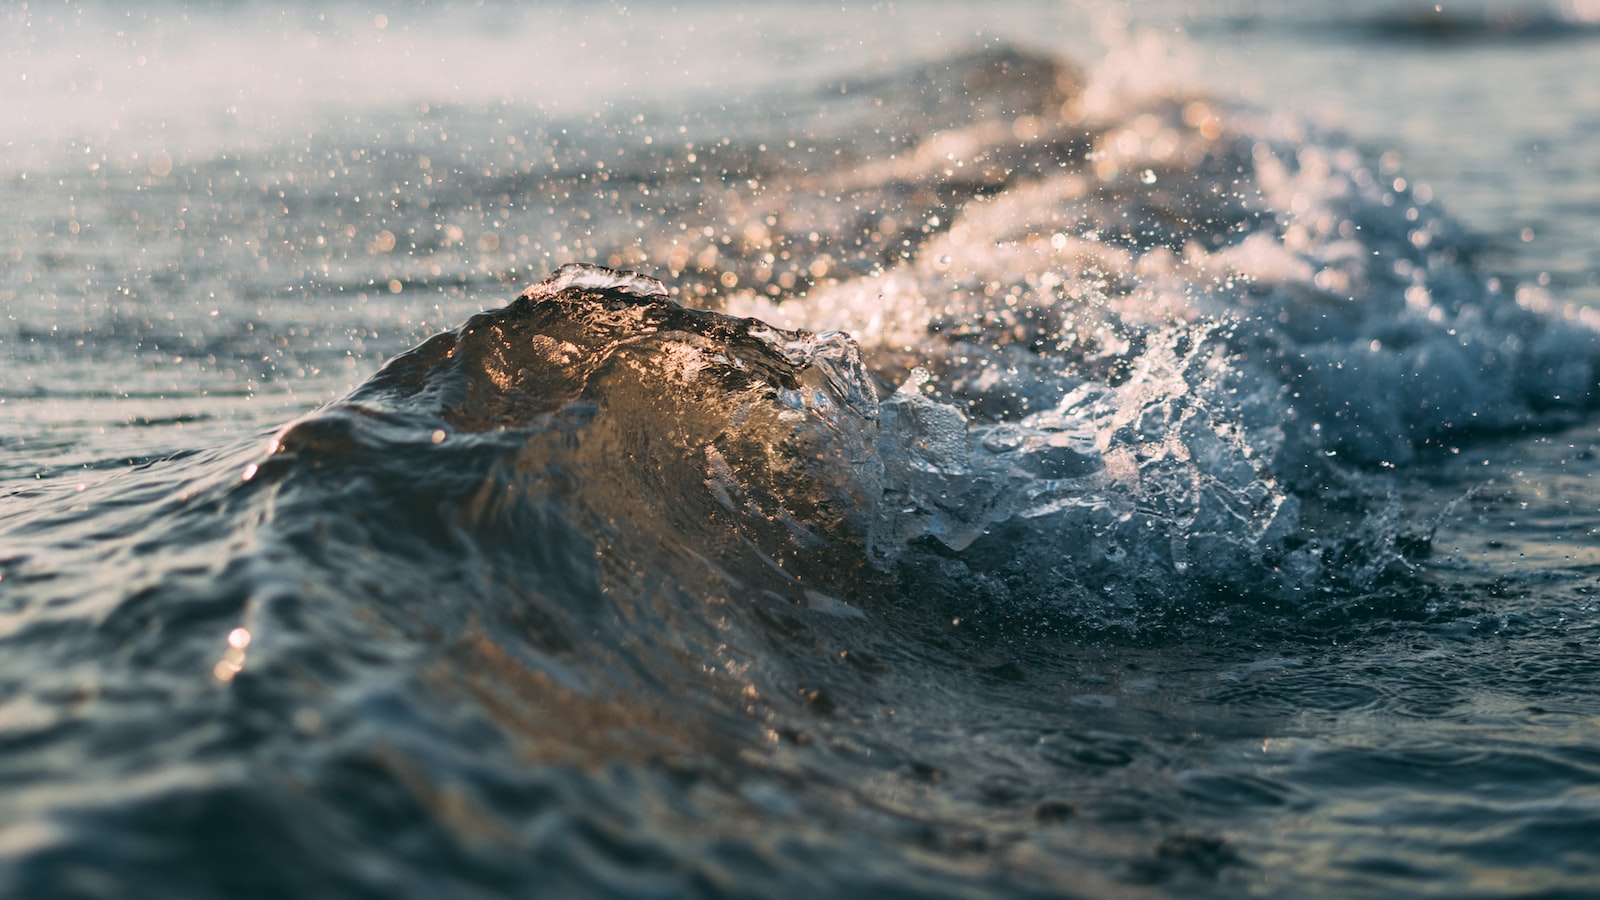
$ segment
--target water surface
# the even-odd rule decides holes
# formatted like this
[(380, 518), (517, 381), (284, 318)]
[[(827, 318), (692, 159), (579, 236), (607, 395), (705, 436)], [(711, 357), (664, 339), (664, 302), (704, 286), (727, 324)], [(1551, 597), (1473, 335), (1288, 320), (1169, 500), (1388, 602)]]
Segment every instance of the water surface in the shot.
[(1580, 5), (1143, 7), (1021, 4), (739, 8), (733, 5), (326, 8), (29, 6), (7, 13), (0, 147), (0, 356), (0, 878), (16, 896), (904, 895), (909, 896), (1584, 896), (1600, 877), (1596, 665), (1596, 301), (1595, 16)]

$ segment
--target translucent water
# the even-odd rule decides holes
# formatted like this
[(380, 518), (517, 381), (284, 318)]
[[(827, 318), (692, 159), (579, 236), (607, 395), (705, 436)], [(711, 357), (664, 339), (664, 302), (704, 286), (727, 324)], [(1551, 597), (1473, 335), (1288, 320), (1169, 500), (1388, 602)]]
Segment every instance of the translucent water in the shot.
[(0, 893), (19, 896), (1283, 896), (1584, 896), (1597, 880), (1597, 567), (1595, 266), (1593, 10), (1566, 5), (1011, 5), (728, 6), (327, 8), (18, 6), (0, 35), (0, 310)]

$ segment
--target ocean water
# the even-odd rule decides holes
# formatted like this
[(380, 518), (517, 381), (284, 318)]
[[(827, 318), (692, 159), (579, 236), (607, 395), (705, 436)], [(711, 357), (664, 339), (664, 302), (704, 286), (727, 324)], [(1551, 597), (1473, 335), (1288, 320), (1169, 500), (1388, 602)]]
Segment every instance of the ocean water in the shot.
[(23, 897), (402, 896), (1590, 896), (1600, 889), (1600, 242), (1600, 10), (1587, 2), (1438, 4), (707, 4), (107, 5), (29, 2), (8, 8), (0, 38), (0, 831), (0, 895)]

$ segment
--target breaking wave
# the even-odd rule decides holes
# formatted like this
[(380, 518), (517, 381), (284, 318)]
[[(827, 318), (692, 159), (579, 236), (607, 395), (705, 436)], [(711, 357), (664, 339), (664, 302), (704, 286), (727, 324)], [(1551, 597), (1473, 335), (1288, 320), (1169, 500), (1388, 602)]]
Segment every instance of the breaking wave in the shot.
[[(1243, 607), (1293, 619), (1407, 580), (1432, 531), (1398, 504), (1401, 480), (1487, 435), (1568, 424), (1594, 405), (1600, 343), (1583, 315), (1477, 272), (1470, 238), (1395, 166), (1332, 133), (1173, 89), (1142, 90), (1137, 59), (1113, 59), (1089, 80), (1056, 59), (1005, 49), (942, 59), (878, 83), (867, 77), (794, 98), (784, 125), (669, 152), (664, 143), (630, 145), (600, 165), (576, 143), (555, 146), (550, 167), (518, 176), (596, 225), (577, 263), (393, 359), (353, 393), (245, 447), (182, 454), (80, 488), (46, 483), (9, 495), (0, 570), (7, 596), (3, 645), (29, 691), (6, 735), (22, 816), (0, 831), (10, 889), (101, 896), (114, 879), (161, 886), (161, 895), (338, 890), (348, 895), (488, 895), (532, 886), (589, 894), (734, 893), (758, 883), (938, 895), (1017, 886), (1008, 873), (963, 856), (1075, 814), (1036, 784), (1088, 783), (1134, 753), (1094, 728), (1039, 735), (1015, 718), (1017, 771), (1056, 774), (926, 795), (877, 791), (883, 766), (938, 784), (940, 737), (894, 730), (895, 706), (982, 711), (990, 685), (1062, 664), (1069, 641), (1153, 632)], [(1162, 865), (1207, 865), (1215, 846), (1161, 843)], [(1041, 884), (1068, 863), (1037, 853)]]

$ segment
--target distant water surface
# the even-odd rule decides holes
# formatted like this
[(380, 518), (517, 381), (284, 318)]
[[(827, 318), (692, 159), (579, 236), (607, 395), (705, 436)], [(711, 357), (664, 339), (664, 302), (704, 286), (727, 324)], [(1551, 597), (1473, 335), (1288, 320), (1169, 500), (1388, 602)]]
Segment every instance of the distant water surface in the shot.
[(0, 826), (0, 893), (24, 897), (399, 896), (1586, 896), (1600, 880), (1599, 336), (1600, 8), (1571, 3), (1383, 4), (602, 4), (327, 6), (38, 4), (9, 7), (0, 38)]

